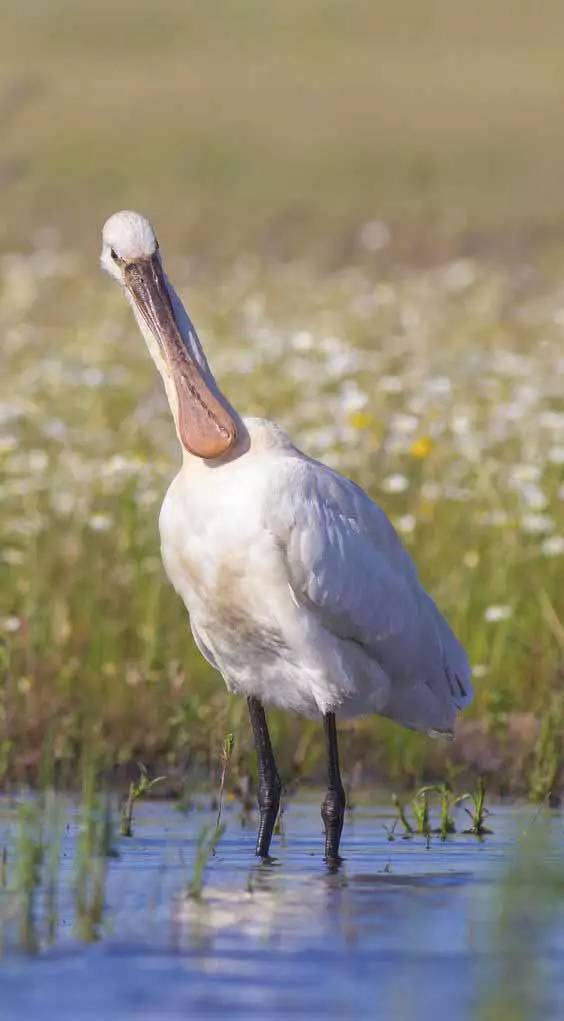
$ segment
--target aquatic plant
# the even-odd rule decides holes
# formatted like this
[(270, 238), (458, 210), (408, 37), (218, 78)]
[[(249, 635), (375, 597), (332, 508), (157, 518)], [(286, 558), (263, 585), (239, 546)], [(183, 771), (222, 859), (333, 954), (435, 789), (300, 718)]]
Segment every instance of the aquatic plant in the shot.
[(551, 813), (540, 807), (512, 849), (503, 875), (493, 887), (488, 898), (489, 918), (484, 926), (484, 954), (490, 963), (488, 969), (482, 969), (476, 992), (475, 1013), (476, 1021), (530, 1021), (550, 1015), (559, 1002), (558, 992), (551, 989), (547, 959), (551, 946), (557, 946), (564, 915), (564, 886), (560, 861), (561, 853), (561, 827), (553, 828)]
[[(392, 801), (396, 810), (396, 816), (391, 827), (384, 826), (390, 840), (395, 839), (396, 828), (401, 824), (404, 838), (409, 838), (416, 833), (426, 837), (428, 841), (432, 833), (436, 833), (443, 841), (456, 832), (454, 813), (456, 807), (466, 801), (471, 801), (471, 809), (465, 808), (472, 821), (472, 826), (463, 832), (482, 837), (491, 833), (485, 826), (485, 819), (490, 813), (485, 804), (486, 791), (483, 779), (479, 779), (475, 791), (456, 795), (450, 783), (446, 780), (439, 784), (426, 785), (418, 789), (411, 801), (411, 808), (414, 818), (414, 826), (408, 818), (406, 809), (395, 792), (392, 796)], [(438, 796), (440, 809), (439, 822), (437, 827), (433, 829), (430, 816), (430, 798), (434, 795)]]
[(44, 848), (41, 812), (36, 801), (25, 801), (18, 807), (18, 827), (15, 852), (15, 868), (14, 891), (18, 901), (19, 939), (21, 948), (29, 952), (35, 952), (38, 948), (39, 942), (37, 929), (36, 908), (37, 894), (41, 884), (41, 869), (44, 858)]
[(391, 828), (387, 829), (389, 839), (394, 839), (395, 829), (399, 823), (403, 828), (403, 833), (404, 837), (409, 837), (413, 835), (414, 830), (407, 817), (406, 811), (404, 806), (397, 794), (393, 793), (392, 796), (392, 802), (396, 810), (396, 815)]
[(225, 785), (227, 773), (231, 760), (234, 744), (234, 738), (232, 733), (228, 733), (224, 739), (220, 758), (221, 764), (221, 769), (220, 782), (218, 796), (218, 806), (216, 824), (216, 829), (219, 830), (221, 823), (221, 819), (223, 807)]
[(228, 733), (223, 740), (220, 758), (221, 766), (219, 789), (217, 799), (217, 815), (214, 827), (207, 824), (202, 826), (196, 838), (196, 848), (191, 879), (187, 887), (187, 896), (197, 900), (201, 899), (203, 889), (205, 868), (209, 859), (215, 855), (216, 849), (225, 831), (225, 825), (222, 821), (222, 816), (226, 776), (230, 764), (234, 746), (234, 738), (232, 733)]
[(134, 806), (137, 801), (144, 796), (158, 783), (166, 779), (163, 775), (150, 779), (147, 769), (142, 763), (138, 763), (139, 777), (137, 781), (131, 781), (129, 787), (127, 797), (123, 800), (120, 813), (120, 835), (126, 837), (131, 837), (133, 834), (133, 824)]
[(425, 836), (428, 840), (431, 835), (431, 830), (429, 812), (429, 801), (428, 796), (430, 788), (424, 787), (417, 791), (416, 795), (412, 800), (411, 805), (416, 824), (416, 833)]
[(0, 853), (0, 890), (4, 890), (13, 900), (16, 906), (15, 914), (18, 921), (18, 946), (27, 952), (34, 953), (44, 946), (54, 942), (58, 923), (58, 896), (60, 877), (61, 853), (64, 825), (64, 806), (62, 796), (49, 787), (37, 797), (25, 799), (18, 807), (16, 839), (12, 845), (9, 864), (7, 847), (3, 847)]
[(99, 939), (104, 912), (107, 859), (118, 855), (113, 842), (113, 827), (111, 813), (111, 799), (108, 791), (100, 792), (97, 787), (97, 773), (92, 763), (87, 762), (83, 772), (82, 800), (80, 805), (74, 869), (73, 887), (75, 911), (75, 928), (78, 936), (87, 943)]
[(560, 691), (553, 694), (547, 709), (543, 715), (539, 735), (534, 749), (533, 760), (529, 777), (529, 795), (531, 800), (539, 802), (546, 801), (550, 804), (557, 805), (559, 801), (558, 786), (558, 781), (562, 766), (564, 719), (564, 700)]
[(484, 778), (480, 778), (473, 792), (465, 793), (456, 800), (461, 803), (468, 800), (472, 803), (470, 808), (465, 807), (465, 811), (471, 820), (471, 826), (463, 832), (481, 837), (493, 833), (493, 831), (485, 827), (485, 820), (490, 814), (490, 810), (485, 806), (486, 793)]
[(444, 842), (449, 835), (456, 832), (456, 828), (452, 812), (455, 806), (459, 803), (460, 799), (454, 796), (451, 786), (446, 780), (439, 784), (430, 785), (421, 789), (418, 795), (427, 794), (437, 794), (440, 800), (440, 816), (438, 828), (434, 830)]
[(65, 814), (63, 798), (52, 788), (48, 788), (43, 794), (41, 803), (44, 831), (44, 846), (42, 888), (44, 904), (43, 912), (45, 929), (45, 939), (48, 945), (55, 942), (58, 921), (58, 898), (60, 878), (60, 866)]
[(207, 862), (214, 855), (218, 844), (225, 831), (225, 824), (213, 825), (215, 826), (205, 825), (199, 831), (196, 842), (196, 850), (191, 878), (186, 891), (188, 896), (196, 900), (201, 899), (204, 883), (204, 875)]

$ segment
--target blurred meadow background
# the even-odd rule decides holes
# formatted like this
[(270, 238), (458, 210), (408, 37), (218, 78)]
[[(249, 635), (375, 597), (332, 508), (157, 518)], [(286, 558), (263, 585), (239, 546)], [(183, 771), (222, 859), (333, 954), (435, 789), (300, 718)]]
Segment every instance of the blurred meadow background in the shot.
[[(0, 784), (58, 778), (72, 781), (78, 762), (93, 759), (125, 774), (137, 760), (167, 776), (170, 790), (217, 775), (225, 733), (235, 734), (231, 782), (241, 790), (254, 768), (244, 702), (230, 696), (192, 644), (185, 612), (163, 575), (158, 548), (157, 511), (179, 459), (162, 388), (120, 293), (98, 268), (99, 233), (105, 217), (121, 207), (143, 210), (156, 225), (170, 274), (191, 311), (222, 387), (241, 412), (277, 418), (301, 447), (357, 480), (386, 509), (414, 556), (424, 580), (470, 651), (478, 694), (452, 745), (438, 744), (373, 717), (343, 728), (342, 759), (349, 783), (485, 776), (489, 789), (557, 800), (562, 755), (564, 647), (564, 6), (554, 0), (538, 5), (502, 0), (469, 4), (408, 0), (292, 0), (277, 8), (250, 0), (73, 3), (69, 0), (21, 0), (0, 14), (0, 330), (2, 361), (0, 380)], [(285, 780), (318, 779), (323, 766), (320, 727), (273, 712), (271, 729)]]

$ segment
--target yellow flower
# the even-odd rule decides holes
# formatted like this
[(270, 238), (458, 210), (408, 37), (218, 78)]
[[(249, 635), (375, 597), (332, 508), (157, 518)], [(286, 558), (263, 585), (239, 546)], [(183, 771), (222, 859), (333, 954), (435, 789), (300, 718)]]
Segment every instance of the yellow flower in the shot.
[(430, 520), (433, 516), (436, 505), (434, 501), (425, 500), (421, 500), (418, 507), (418, 515), (421, 519)]
[(359, 410), (351, 412), (348, 417), (349, 424), (354, 428), (360, 430), (366, 430), (375, 426), (375, 419), (373, 414), (367, 411)]
[(433, 444), (431, 438), (428, 436), (424, 435), (419, 437), (411, 444), (410, 451), (411, 456), (421, 460), (427, 458), (433, 449)]

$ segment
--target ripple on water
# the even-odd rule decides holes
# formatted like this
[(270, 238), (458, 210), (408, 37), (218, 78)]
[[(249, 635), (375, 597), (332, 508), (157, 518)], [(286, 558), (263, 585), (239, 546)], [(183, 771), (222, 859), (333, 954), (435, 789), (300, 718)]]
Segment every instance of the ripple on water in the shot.
[[(434, 837), (428, 848), (423, 838), (389, 840), (383, 825), (391, 814), (385, 809), (359, 809), (347, 822), (343, 839), (344, 863), (332, 873), (323, 864), (318, 805), (292, 804), (284, 817), (285, 835), (274, 842), (272, 862), (258, 863), (253, 857), (253, 828), (242, 828), (237, 807), (228, 808), (226, 834), (208, 866), (202, 900), (194, 900), (184, 894), (191, 875), (197, 834), (209, 814), (199, 809), (184, 817), (167, 803), (140, 804), (134, 838), (118, 840), (120, 857), (108, 861), (105, 926), (99, 943), (82, 945), (74, 937), (73, 864), (78, 821), (69, 806), (69, 826), (64, 839), (60, 899), (60, 923), (55, 946), (32, 959), (15, 953), (11, 925), (5, 924), (6, 953), (2, 962), (2, 1019), (32, 1017), (41, 1021), (79, 1019), (214, 1017), (223, 1012), (240, 1019), (259, 1009), (265, 1017), (386, 1018), (454, 1016), (462, 1021), (473, 1018), (478, 1004), (500, 989), (508, 975), (519, 993), (519, 971), (514, 960), (527, 960), (527, 987), (546, 1017), (558, 1017), (564, 994), (560, 957), (564, 949), (564, 919), (549, 879), (531, 888), (543, 871), (523, 858), (523, 845), (534, 829), (535, 811), (526, 807), (497, 807), (493, 818), (495, 833), (483, 843), (459, 833), (444, 843)], [(562, 818), (555, 814), (543, 827), (542, 862), (553, 862), (551, 840), (561, 838)], [(0, 801), (0, 842), (12, 847), (16, 812)], [(521, 916), (528, 922), (515, 938)]]

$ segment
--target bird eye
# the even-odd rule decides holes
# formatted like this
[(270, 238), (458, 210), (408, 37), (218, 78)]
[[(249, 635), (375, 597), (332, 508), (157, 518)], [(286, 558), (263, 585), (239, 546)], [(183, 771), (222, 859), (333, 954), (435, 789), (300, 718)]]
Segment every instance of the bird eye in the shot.
[(119, 261), (119, 258), (115, 250), (116, 249), (111, 248), (111, 252), (110, 252), (112, 260), (117, 261), (115, 262)]

